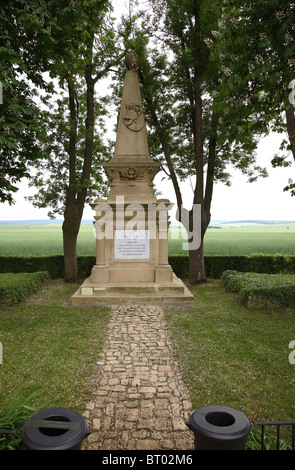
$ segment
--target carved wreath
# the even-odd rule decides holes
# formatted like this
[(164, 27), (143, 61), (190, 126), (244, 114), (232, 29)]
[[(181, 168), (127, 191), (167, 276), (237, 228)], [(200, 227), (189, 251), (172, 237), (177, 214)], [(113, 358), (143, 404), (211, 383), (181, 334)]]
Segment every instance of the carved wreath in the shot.
[(120, 175), (121, 179), (125, 179), (132, 180), (141, 178), (144, 176), (144, 172), (143, 171), (139, 171), (137, 168), (133, 167), (129, 167), (129, 168), (122, 170), (123, 169), (118, 170)]

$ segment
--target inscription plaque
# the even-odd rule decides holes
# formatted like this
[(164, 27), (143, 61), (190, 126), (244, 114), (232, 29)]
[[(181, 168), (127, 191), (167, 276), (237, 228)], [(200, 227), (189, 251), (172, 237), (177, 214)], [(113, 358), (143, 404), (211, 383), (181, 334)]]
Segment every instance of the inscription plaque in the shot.
[(148, 259), (150, 256), (150, 235), (149, 230), (115, 230), (115, 259)]

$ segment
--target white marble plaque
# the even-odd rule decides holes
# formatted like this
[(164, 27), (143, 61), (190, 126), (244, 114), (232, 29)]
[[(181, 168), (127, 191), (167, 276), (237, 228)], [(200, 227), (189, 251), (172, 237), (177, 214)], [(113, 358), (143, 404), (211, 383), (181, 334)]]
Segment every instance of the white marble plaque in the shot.
[(115, 230), (115, 259), (148, 259), (150, 256), (150, 237), (149, 230)]

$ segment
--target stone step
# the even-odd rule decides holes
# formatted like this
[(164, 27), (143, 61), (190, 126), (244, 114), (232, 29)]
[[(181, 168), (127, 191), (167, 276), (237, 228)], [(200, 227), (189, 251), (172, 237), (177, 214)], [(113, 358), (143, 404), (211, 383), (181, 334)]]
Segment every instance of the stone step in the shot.
[[(162, 285), (156, 284), (152, 285), (133, 285), (131, 286), (127, 284), (125, 285), (110, 285), (107, 287), (105, 289), (107, 292), (116, 294), (116, 293), (120, 294), (124, 293), (125, 294), (135, 294), (137, 295), (150, 293), (155, 294), (160, 293), (162, 294), (174, 292), (178, 292), (183, 293), (184, 291), (184, 285), (172, 285), (174, 284), (166, 285)], [(100, 293), (104, 288), (98, 288), (99, 290), (94, 289), (93, 295), (96, 295), (96, 293)]]
[(190, 307), (194, 305), (194, 302), (189, 291), (185, 288), (183, 293), (172, 293), (172, 292), (131, 294), (114, 292), (108, 292), (104, 291), (96, 292), (92, 295), (81, 295), (79, 290), (71, 297), (71, 305), (77, 305), (104, 304), (113, 305), (120, 304), (144, 304), (148, 303), (153, 304), (166, 304), (172, 305), (179, 304), (183, 305), (188, 304), (185, 306)]
[(84, 282), (71, 298), (71, 305), (108, 304), (139, 304), (143, 303), (160, 304), (178, 304), (190, 306), (194, 306), (194, 297), (182, 281), (174, 275), (172, 282), (158, 283), (149, 282), (117, 283), (95, 283), (91, 282), (91, 278), (86, 279)]

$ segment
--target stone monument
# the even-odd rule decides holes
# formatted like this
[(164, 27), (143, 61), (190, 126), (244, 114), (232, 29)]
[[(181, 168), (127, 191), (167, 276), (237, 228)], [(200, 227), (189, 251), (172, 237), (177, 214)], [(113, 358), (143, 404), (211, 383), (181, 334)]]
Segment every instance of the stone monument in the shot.
[(98, 199), (91, 206), (95, 210), (96, 250), (96, 262), (90, 275), (71, 298), (71, 305), (135, 303), (155, 303), (177, 305), (193, 305), (193, 296), (180, 279), (175, 276), (168, 262), (168, 233), (169, 219), (168, 212), (172, 205), (168, 199), (157, 199), (154, 190), (153, 180), (160, 168), (160, 164), (149, 157), (145, 119), (138, 81), (138, 58), (132, 51), (126, 57), (126, 72), (121, 107), (118, 119), (116, 146), (113, 158), (102, 166), (111, 180), (109, 196), (106, 200)]

